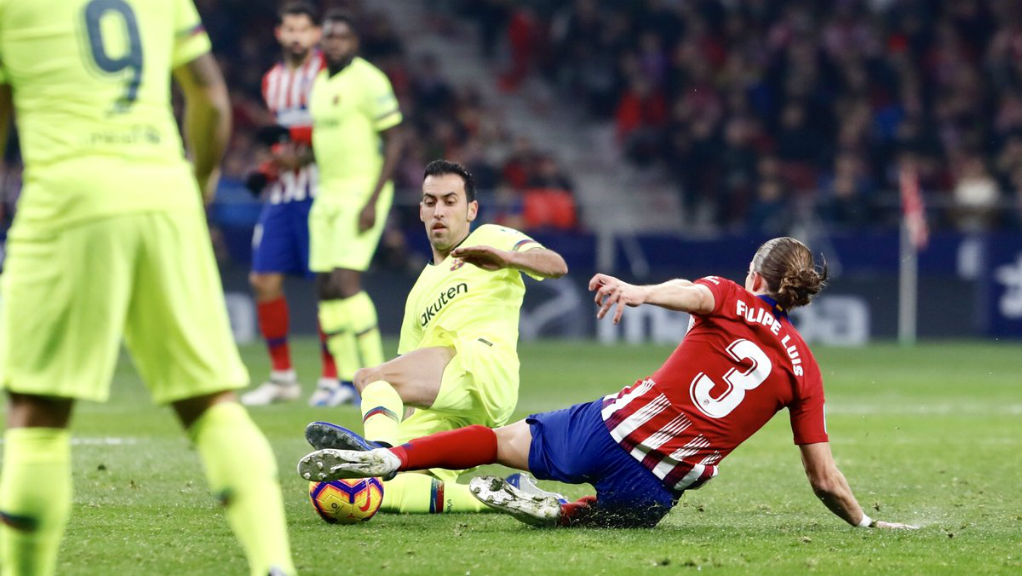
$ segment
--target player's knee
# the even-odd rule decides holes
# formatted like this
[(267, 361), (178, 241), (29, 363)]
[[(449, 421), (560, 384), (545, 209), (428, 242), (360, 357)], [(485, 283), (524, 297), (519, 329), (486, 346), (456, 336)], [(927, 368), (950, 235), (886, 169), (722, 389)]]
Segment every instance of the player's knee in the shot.
[(264, 301), (274, 299), (283, 295), (283, 289), (281, 280), (277, 275), (273, 275), (254, 273), (249, 274), (249, 283), (258, 301)]
[(376, 373), (373, 368), (365, 368), (365, 367), (357, 370), (353, 378), (353, 384), (358, 391), (361, 393), (366, 386), (375, 381), (381, 379), (375, 375)]
[(67, 428), (74, 402), (72, 399), (8, 392), (7, 428), (26, 427)]
[(344, 297), (343, 292), (337, 282), (336, 283), (330, 274), (322, 274), (317, 277), (316, 287), (319, 300), (324, 301), (343, 299)]

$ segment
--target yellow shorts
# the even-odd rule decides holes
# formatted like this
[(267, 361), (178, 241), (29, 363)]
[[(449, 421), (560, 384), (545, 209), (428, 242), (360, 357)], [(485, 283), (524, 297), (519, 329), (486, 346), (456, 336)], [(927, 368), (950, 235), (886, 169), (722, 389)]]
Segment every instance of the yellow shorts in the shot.
[[(513, 415), (518, 396), (519, 374), (519, 362), (517, 356), (503, 353), (494, 349), (493, 345), (480, 339), (449, 340), (446, 336), (454, 336), (449, 331), (430, 341), (431, 346), (444, 345), (445, 340), (456, 348), (456, 354), (445, 369), (437, 398), (429, 409), (418, 409), (400, 423), (398, 430), (398, 443), (404, 443), (414, 438), (471, 425), (482, 425), (493, 428), (507, 424)], [(444, 481), (454, 481), (465, 471), (454, 471), (432, 468), (429, 473)]]
[(12, 227), (2, 282), (2, 304), (0, 308), (0, 386), (15, 392), (101, 401), (107, 400), (122, 334), (138, 370), (156, 402), (164, 403), (248, 385), (248, 377), (232, 338), (219, 273), (215, 264), (203, 213), (197, 208), (137, 213), (87, 221), (47, 235)]
[(309, 266), (313, 272), (328, 272), (337, 268), (360, 271), (367, 270), (378, 246), (393, 200), (393, 183), (388, 182), (380, 193), (376, 206), (376, 219), (373, 228), (361, 234), (358, 228), (358, 219), (368, 194), (367, 189), (374, 183), (353, 181), (353, 191), (345, 191), (351, 201), (340, 200), (328, 191), (321, 190), (309, 213), (309, 235), (310, 241)]

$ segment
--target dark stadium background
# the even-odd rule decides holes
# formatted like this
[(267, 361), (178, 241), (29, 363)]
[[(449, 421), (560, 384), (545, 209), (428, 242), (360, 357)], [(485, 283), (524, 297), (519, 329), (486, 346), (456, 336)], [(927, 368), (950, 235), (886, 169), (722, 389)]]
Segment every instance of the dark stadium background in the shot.
[[(572, 277), (528, 290), (523, 335), (677, 341), (685, 320), (654, 312), (617, 334), (593, 323), (584, 281), (597, 269), (647, 282), (717, 273), (740, 281), (755, 246), (775, 235), (797, 235), (828, 258), (835, 278), (826, 296), (798, 319), (809, 340), (841, 344), (896, 338), (900, 259), (900, 170), (912, 167), (924, 200), (930, 239), (918, 255), (917, 334), (921, 338), (1021, 336), (1021, 2), (1010, 0), (731, 1), (727, 0), (393, 1), (329, 2), (352, 12), (361, 24), (363, 55), (387, 72), (400, 99), (411, 139), (397, 173), (396, 205), (368, 281), (386, 332), (396, 335), (406, 292), (429, 252), (415, 211), (423, 165), (441, 156), (468, 164), (480, 183), (483, 218), (524, 229), (567, 257)], [(277, 1), (199, 0), (197, 4), (232, 91), (235, 131), (211, 224), (239, 338), (256, 335), (246, 281), (251, 233), (260, 205), (240, 184), (263, 156), (253, 132), (270, 121), (259, 97), (260, 77), (280, 54), (272, 33)], [(314, 332), (312, 286), (297, 280), (288, 284), (296, 330)], [(10, 167), (5, 190), (9, 208), (18, 187), (17, 169)]]

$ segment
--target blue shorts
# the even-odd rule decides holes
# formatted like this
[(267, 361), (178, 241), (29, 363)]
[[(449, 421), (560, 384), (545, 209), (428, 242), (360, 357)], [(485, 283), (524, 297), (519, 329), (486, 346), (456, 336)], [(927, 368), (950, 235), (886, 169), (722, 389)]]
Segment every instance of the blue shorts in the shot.
[(529, 469), (537, 478), (555, 480), (571, 484), (591, 483), (596, 489), (596, 506), (594, 524), (612, 527), (652, 527), (660, 521), (674, 505), (677, 498), (654, 474), (644, 467), (613, 440), (601, 417), (602, 399), (593, 402), (580, 404), (561, 410), (530, 415), (526, 420), (530, 427), (532, 438), (529, 455)]
[(309, 269), (309, 242), (308, 219), (312, 199), (273, 204), (267, 202), (263, 207), (253, 237), (253, 248), (252, 271), (259, 273), (275, 273), (309, 277), (313, 276)]

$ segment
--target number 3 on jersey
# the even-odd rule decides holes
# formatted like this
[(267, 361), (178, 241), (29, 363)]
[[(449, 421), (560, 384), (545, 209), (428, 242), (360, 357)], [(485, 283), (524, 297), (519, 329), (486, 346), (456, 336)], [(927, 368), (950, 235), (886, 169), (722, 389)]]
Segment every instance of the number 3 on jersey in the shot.
[[(140, 34), (136, 17), (130, 5), (124, 0), (91, 0), (86, 6), (84, 13), (85, 25), (89, 46), (94, 63), (101, 71), (112, 75), (122, 73), (125, 69), (130, 70), (131, 74), (126, 83), (125, 92), (115, 103), (115, 112), (124, 112), (135, 102), (142, 78), (143, 66), (143, 54)], [(104, 29), (102, 22), (105, 17), (113, 17), (119, 19), (126, 36), (123, 50), (111, 55), (104, 37)], [(111, 32), (111, 26), (107, 25), (107, 32)]]
[(739, 365), (749, 360), (753, 364), (743, 372), (733, 366), (722, 378), (727, 386), (727, 391), (715, 398), (711, 394), (716, 382), (703, 372), (697, 374), (690, 386), (691, 399), (696, 407), (711, 418), (723, 418), (737, 408), (744, 398), (747, 391), (755, 389), (766, 380), (772, 369), (771, 359), (754, 343), (745, 339), (740, 339), (731, 343), (725, 350)]

